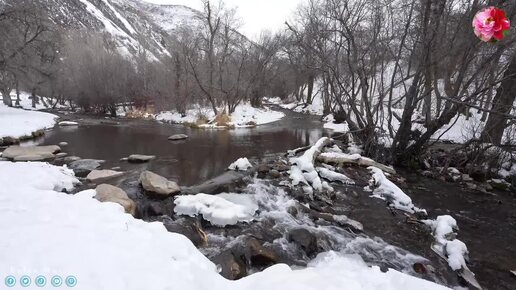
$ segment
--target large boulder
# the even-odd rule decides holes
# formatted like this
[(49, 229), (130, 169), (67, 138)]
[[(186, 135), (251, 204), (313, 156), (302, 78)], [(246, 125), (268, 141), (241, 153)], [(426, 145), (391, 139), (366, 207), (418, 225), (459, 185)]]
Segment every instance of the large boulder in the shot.
[(74, 161), (69, 164), (69, 168), (71, 168), (74, 172), (76, 176), (81, 177), (85, 177), (92, 171), (100, 167), (101, 165), (104, 161), (103, 160), (87, 159), (82, 159), (80, 160)]
[(129, 156), (127, 160), (131, 163), (145, 163), (150, 161), (156, 158), (155, 156), (151, 155), (144, 155), (138, 154), (134, 154), (130, 156)]
[(87, 175), (86, 179), (89, 181), (93, 182), (97, 182), (111, 178), (119, 177), (120, 176), (124, 174), (124, 172), (122, 172), (111, 170), (93, 170)]
[(162, 197), (167, 197), (174, 194), (178, 193), (181, 191), (180, 187), (176, 183), (165, 178), (150, 171), (143, 171), (140, 176), (140, 182), (143, 188), (148, 192), (154, 193)]
[(134, 201), (129, 198), (125, 191), (117, 187), (110, 185), (106, 184), (102, 184), (96, 187), (96, 193), (95, 198), (101, 202), (112, 202), (117, 203), (124, 207), (126, 213), (128, 213), (134, 216), (136, 211), (136, 205)]
[(2, 157), (18, 161), (40, 161), (54, 158), (56, 156), (53, 154), (60, 152), (61, 148), (55, 145), (49, 146), (29, 146), (25, 147), (17, 146), (11, 146), (6, 149), (3, 153)]
[(178, 141), (187, 139), (188, 137), (187, 135), (183, 134), (175, 134), (177, 135), (173, 135), (168, 138), (168, 140), (174, 141)]

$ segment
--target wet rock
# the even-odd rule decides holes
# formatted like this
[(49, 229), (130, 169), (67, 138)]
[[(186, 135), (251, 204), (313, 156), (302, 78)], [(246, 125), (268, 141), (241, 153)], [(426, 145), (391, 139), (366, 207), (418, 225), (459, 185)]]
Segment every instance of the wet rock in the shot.
[(155, 156), (151, 155), (146, 155), (134, 154), (130, 156), (129, 156), (127, 160), (128, 162), (133, 163), (145, 163), (150, 161), (156, 158)]
[(69, 164), (69, 168), (71, 168), (74, 172), (77, 177), (85, 177), (92, 171), (100, 167), (101, 165), (104, 161), (103, 160), (87, 159), (83, 159), (75, 161), (74, 161)]
[(171, 195), (175, 194), (181, 191), (180, 187), (176, 183), (165, 178), (152, 172), (148, 171), (144, 171), (140, 176), (140, 182), (143, 188), (148, 192), (156, 193), (161, 197), (167, 197)]
[(226, 250), (215, 256), (212, 260), (218, 267), (220, 275), (221, 275), (227, 279), (232, 280), (237, 280), (242, 278), (246, 276), (247, 272), (245, 262), (239, 257), (237, 258), (230, 250)]
[(48, 154), (32, 155), (26, 155), (16, 156), (13, 160), (19, 162), (24, 161), (40, 161), (51, 160), (55, 158), (56, 156), (52, 154), (50, 154), (46, 153)]
[(195, 194), (199, 193), (212, 194), (216, 194), (224, 192), (234, 192), (236, 188), (245, 184), (244, 179), (246, 175), (240, 172), (234, 171), (228, 171), (223, 174), (205, 182), (199, 185), (194, 186), (186, 188), (182, 188), (182, 192), (186, 194)]
[(273, 170), (276, 170), (280, 172), (285, 172), (290, 170), (290, 166), (288, 166), (288, 165), (284, 163), (279, 162), (275, 164), (272, 167)]
[(275, 252), (270, 249), (264, 247), (262, 243), (255, 238), (251, 237), (246, 240), (245, 244), (248, 250), (248, 254), (250, 263), (253, 267), (263, 268), (268, 267), (277, 263), (278, 258)]
[(86, 178), (88, 181), (96, 183), (97, 182), (104, 180), (121, 176), (125, 173), (111, 170), (92, 170), (87, 176)]
[(275, 170), (271, 170), (270, 172), (269, 170), (269, 174), (270, 178), (275, 179), (277, 179), (281, 177), (281, 173), (279, 171)]
[(39, 161), (55, 157), (54, 154), (60, 152), (60, 147), (55, 145), (49, 146), (30, 146), (26, 147), (16, 146), (11, 146), (4, 150), (3, 155), (4, 158), (12, 159), (16, 159), (18, 157), (22, 157), (23, 161)]
[(117, 203), (124, 207), (126, 213), (128, 213), (134, 216), (135, 215), (136, 205), (133, 200), (130, 199), (126, 193), (126, 192), (119, 188), (111, 185), (106, 184), (102, 184), (96, 187), (96, 193), (95, 198), (101, 202), (112, 202)]
[(427, 269), (426, 269), (425, 265), (424, 265), (421, 263), (417, 263), (413, 264), (413, 269), (416, 273), (420, 274), (424, 274), (427, 273)]
[(62, 152), (55, 155), (57, 156), (55, 157), (59, 158), (63, 158), (67, 156), (69, 154)]
[(159, 202), (151, 202), (147, 207), (147, 214), (150, 216), (161, 216), (165, 214), (165, 211), (161, 203)]
[(495, 190), (496, 189), (504, 191), (508, 190), (510, 188), (511, 184), (504, 180), (500, 179), (492, 179), (488, 181), (488, 184), (492, 186)]
[(70, 163), (76, 161), (81, 160), (81, 158), (76, 156), (68, 156), (66, 157), (62, 160), (66, 163)]
[(262, 164), (257, 167), (258, 178), (262, 178), (261, 179), (265, 178), (270, 169), (268, 165), (266, 164)]
[(305, 229), (295, 229), (290, 231), (287, 235), (287, 240), (292, 243), (296, 244), (305, 252), (308, 257), (314, 256), (318, 252), (317, 239), (314, 234), (309, 231)]
[(198, 219), (194, 218), (181, 218), (174, 221), (164, 221), (164, 225), (169, 232), (181, 234), (185, 236), (197, 247), (203, 247), (207, 246), (208, 242), (208, 237)]
[(175, 134), (177, 135), (173, 135), (168, 138), (168, 140), (174, 141), (178, 141), (188, 139), (189, 137), (187, 135), (183, 134)]
[(463, 174), (462, 177), (462, 181), (465, 182), (471, 182), (475, 180), (471, 177), (471, 176), (467, 174)]
[(66, 142), (61, 142), (60, 141), (59, 146), (62, 147), (68, 146), (68, 143)]

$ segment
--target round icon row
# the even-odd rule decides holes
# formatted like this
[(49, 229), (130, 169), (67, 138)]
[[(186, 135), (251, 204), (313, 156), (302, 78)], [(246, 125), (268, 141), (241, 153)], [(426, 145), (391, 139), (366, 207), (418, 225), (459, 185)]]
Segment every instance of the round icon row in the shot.
[[(77, 278), (74, 276), (68, 276), (63, 280), (62, 276), (55, 275), (50, 280), (50, 284), (55, 287), (59, 287), (63, 285), (63, 281), (68, 287), (75, 287), (77, 284)], [(23, 287), (29, 287), (32, 283), (32, 278), (26, 275), (22, 275), (19, 280), (19, 284)], [(38, 287), (43, 287), (47, 285), (47, 277), (39, 275), (34, 280), (34, 285)], [(14, 276), (10, 275), (5, 278), (4, 282), (7, 287), (13, 287), (17, 284), (17, 280)]]

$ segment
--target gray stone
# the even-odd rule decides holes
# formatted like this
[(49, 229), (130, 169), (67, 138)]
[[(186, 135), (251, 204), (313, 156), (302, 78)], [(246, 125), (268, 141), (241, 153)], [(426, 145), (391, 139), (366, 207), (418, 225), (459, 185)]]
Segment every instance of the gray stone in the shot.
[(110, 170), (93, 170), (87, 175), (86, 179), (89, 181), (94, 182), (98, 182), (106, 179), (118, 177), (123, 175), (125, 173), (123, 172), (116, 171)]
[(155, 156), (151, 155), (146, 155), (134, 154), (130, 156), (129, 156), (127, 160), (131, 163), (143, 163), (148, 162), (156, 158)]
[(102, 184), (96, 187), (96, 193), (95, 198), (101, 202), (112, 202), (117, 203), (123, 206), (125, 210), (125, 212), (130, 214), (134, 216), (136, 209), (136, 205), (134, 201), (129, 198), (126, 192), (119, 188), (111, 185), (106, 184)]
[[(55, 153), (61, 152), (61, 147), (54, 145), (50, 146), (29, 146), (25, 147), (17, 146), (11, 146), (6, 149), (3, 153), (3, 158), (14, 159), (21, 156), (25, 157), (33, 157), (42, 160), (46, 159), (53, 158)], [(36, 156), (42, 156), (37, 158)]]
[(73, 169), (73, 172), (74, 170), (76, 176), (81, 177), (86, 177), (91, 171), (96, 169), (99, 168), (104, 161), (102, 160), (86, 159), (82, 159), (80, 160), (74, 161), (69, 164), (69, 168)]
[(38, 154), (30, 155), (24, 155), (16, 156), (14, 159), (14, 161), (41, 161), (50, 160), (55, 158), (55, 155), (47, 153), (48, 154), (42, 154), (36, 155)]
[(63, 158), (67, 156), (69, 154), (65, 153), (61, 152), (63, 153), (60, 153), (56, 154), (56, 157), (59, 158)]
[(172, 195), (181, 191), (180, 187), (176, 183), (165, 178), (152, 172), (148, 171), (144, 171), (140, 176), (140, 182), (145, 190), (149, 192), (155, 193), (161, 196), (166, 197)]
[(178, 141), (188, 139), (189, 137), (187, 135), (183, 134), (175, 134), (177, 135), (173, 135), (168, 138), (168, 140), (174, 141)]
[(81, 160), (81, 158), (76, 156), (68, 156), (66, 157), (65, 157), (63, 161), (66, 163), (70, 163), (76, 161)]
[(288, 241), (296, 244), (305, 252), (308, 257), (312, 256), (317, 253), (318, 250), (317, 239), (314, 234), (309, 231), (305, 229), (294, 229), (288, 233), (287, 238)]

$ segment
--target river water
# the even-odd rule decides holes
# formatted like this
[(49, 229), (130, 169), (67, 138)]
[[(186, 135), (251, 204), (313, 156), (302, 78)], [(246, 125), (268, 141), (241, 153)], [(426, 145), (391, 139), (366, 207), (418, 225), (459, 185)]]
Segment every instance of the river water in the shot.
[[(315, 143), (320, 137), (331, 135), (323, 127), (318, 117), (286, 112), (287, 117), (278, 122), (251, 129), (221, 130), (204, 130), (192, 129), (179, 125), (162, 124), (152, 121), (126, 120), (102, 122), (88, 118), (72, 117), (82, 125), (77, 128), (55, 128), (37, 142), (44, 145), (57, 144), (64, 141), (70, 144), (62, 149), (70, 155), (86, 158), (107, 160), (103, 168), (121, 167), (121, 170), (135, 173), (145, 170), (151, 170), (183, 186), (198, 184), (223, 173), (230, 163), (241, 157), (247, 157), (257, 160), (292, 149)], [(516, 280), (509, 270), (516, 270), (516, 203), (514, 197), (505, 193), (483, 194), (466, 191), (458, 185), (424, 178), (412, 173), (402, 173), (408, 180), (405, 192), (412, 197), (416, 205), (428, 210), (431, 216), (450, 214), (457, 219), (460, 229), (458, 237), (470, 248), (471, 268), (477, 275), (479, 282), (487, 289), (516, 289)], [(429, 233), (408, 224), (404, 216), (392, 213), (381, 200), (372, 199), (359, 187), (342, 189), (346, 194), (346, 215), (364, 224), (364, 233), (369, 239), (349, 235), (334, 228), (326, 228), (316, 225), (309, 225), (314, 230), (325, 231), (342, 243), (343, 250), (360, 254), (368, 262), (411, 272), (409, 261), (419, 259), (412, 257), (412, 253), (429, 259), (437, 270), (432, 280), (452, 286), (458, 285), (455, 275), (447, 269), (446, 263), (438, 258), (430, 249), (432, 238)], [(156, 155), (156, 159), (150, 163), (134, 165), (119, 160), (132, 154)], [(182, 133), (190, 136), (187, 141), (173, 142), (166, 140), (170, 135)], [(389, 245), (407, 250), (408, 259), (399, 256), (398, 250), (392, 251)]]

